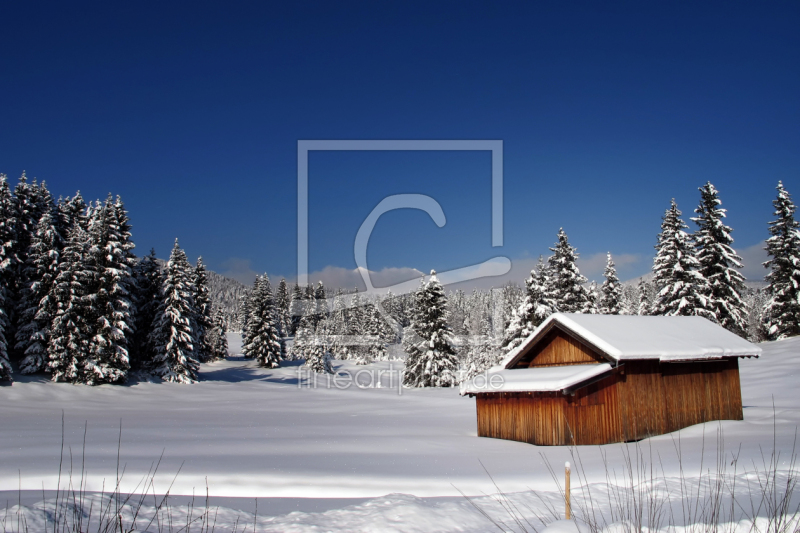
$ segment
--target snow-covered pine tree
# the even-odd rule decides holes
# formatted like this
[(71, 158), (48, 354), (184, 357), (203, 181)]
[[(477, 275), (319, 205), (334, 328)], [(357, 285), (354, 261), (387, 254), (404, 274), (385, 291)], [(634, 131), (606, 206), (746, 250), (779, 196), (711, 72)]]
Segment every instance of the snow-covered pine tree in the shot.
[(415, 303), (416, 311), (412, 328), (421, 340), (408, 352), (403, 375), (403, 385), (409, 387), (448, 387), (456, 384), (459, 363), (451, 338), (451, 332), (446, 320), (447, 304), (443, 289), (432, 269), (429, 280), (421, 288), (417, 294)]
[(291, 309), (291, 335), (295, 335), (306, 308), (306, 294), (302, 287), (296, 282), (292, 290)]
[(45, 213), (50, 213), (54, 218), (54, 222), (56, 222), (57, 214), (57, 207), (52, 195), (48, 189), (45, 181), (42, 181), (40, 184), (36, 185), (36, 180), (34, 180), (33, 187), (33, 201), (36, 207), (35, 212), (37, 217), (37, 223)]
[(6, 312), (10, 305), (13, 305), (12, 292), (14, 284), (15, 258), (14, 254), (16, 234), (13, 198), (5, 174), (0, 174), (0, 380), (11, 380), (11, 369), (8, 356), (8, 341), (7, 337), (11, 335), (10, 318)]
[(248, 290), (244, 295), (241, 307), (242, 319), (242, 347), (250, 343), (252, 338), (250, 327), (250, 314), (254, 304), (255, 287), (259, 279), (257, 275), (253, 287)]
[(382, 298), (381, 304), (383, 311), (389, 315), (397, 322), (396, 316), (398, 303), (397, 299), (391, 291), (390, 288), (387, 293), (383, 299)]
[(130, 233), (126, 215), (120, 205), (116, 205), (110, 195), (104, 204), (96, 203), (89, 221), (89, 231), (91, 239), (90, 260), (95, 270), (94, 282), (91, 287), (92, 314), (89, 321), (91, 332), (88, 357), (84, 366), (93, 384), (124, 382), (130, 367), (129, 344), (133, 329), (133, 305), (131, 299), (131, 290), (133, 283), (132, 268), (135, 261), (131, 251), (134, 246), (130, 239)]
[(322, 281), (319, 281), (314, 291), (315, 309), (315, 325), (329, 316), (329, 310), (327, 300), (327, 292)]
[(14, 241), (15, 277), (13, 291), (13, 296), (15, 301), (19, 299), (19, 293), (25, 286), (27, 281), (24, 277), (24, 267), (27, 254), (32, 238), (36, 231), (38, 221), (41, 216), (40, 207), (37, 203), (37, 197), (38, 188), (28, 184), (24, 170), (14, 190), (13, 200), (16, 235)]
[(96, 282), (96, 272), (92, 264), (90, 250), (91, 243), (89, 234), (80, 226), (76, 226), (70, 230), (59, 264), (58, 273), (51, 291), (55, 311), (51, 325), (49, 343), (47, 348), (48, 358), (47, 369), (53, 381), (63, 381), (81, 383), (93, 383), (94, 375), (86, 373), (85, 364), (88, 357), (92, 326), (89, 322), (94, 315), (90, 290)]
[(607, 264), (604, 271), (604, 281), (601, 288), (602, 294), (599, 305), (599, 313), (604, 314), (618, 315), (621, 314), (627, 314), (623, 306), (623, 293), (622, 286), (616, 272), (615, 265), (609, 252), (607, 255)]
[(350, 356), (348, 344), (344, 338), (350, 334), (350, 330), (345, 309), (345, 297), (342, 289), (338, 289), (334, 297), (333, 308), (327, 325), (326, 332), (332, 339), (328, 347), (333, 357), (340, 359), (348, 359)]
[(754, 343), (762, 342), (768, 339), (769, 335), (765, 326), (766, 322), (765, 310), (769, 301), (769, 294), (767, 289), (747, 288), (743, 298), (745, 302), (748, 315), (747, 330), (747, 340)]
[(131, 365), (134, 370), (152, 366), (152, 360), (156, 349), (149, 341), (151, 329), (159, 306), (164, 279), (158, 264), (155, 250), (151, 249), (150, 253), (139, 261), (133, 269), (134, 285), (133, 301), (136, 312), (134, 319), (134, 330), (131, 343)]
[[(14, 301), (18, 303), (22, 293), (31, 281), (27, 278), (26, 260), (30, 245), (37, 230), (38, 224), (45, 212), (53, 213), (55, 205), (51, 196), (44, 182), (40, 186), (35, 179), (28, 185), (24, 171), (20, 181), (15, 188), (13, 200), (14, 206), (15, 227), (17, 231), (15, 242), (16, 275)], [(9, 312), (9, 316), (15, 314)]]
[[(490, 295), (476, 288), (475, 287), (469, 297), (467, 316), (467, 327), (468, 335), (473, 336), (480, 335), (483, 328), (483, 323), (485, 319), (491, 325), (491, 315), (488, 297)], [(490, 326), (489, 335), (493, 331)]]
[(389, 291), (383, 303), (384, 309), (394, 320), (397, 325), (397, 333), (410, 324), (410, 306), (408, 303), (409, 294), (395, 295)]
[(70, 228), (77, 224), (85, 230), (88, 228), (87, 205), (80, 192), (81, 191), (77, 191), (74, 197), (67, 197), (63, 202), (59, 204), (59, 209), (64, 226)]
[(777, 187), (777, 198), (773, 201), (775, 220), (769, 223), (770, 236), (767, 240), (767, 252), (770, 257), (763, 265), (770, 270), (765, 279), (768, 283), (769, 301), (765, 310), (767, 335), (773, 340), (800, 335), (800, 237), (799, 224), (794, 217), (796, 206), (780, 181)]
[(310, 326), (316, 335), (316, 326), (318, 322), (318, 315), (316, 314), (317, 306), (316, 299), (315, 301), (313, 287), (310, 283), (306, 288), (306, 296), (303, 302), (304, 304), (303, 317)]
[(28, 251), (25, 267), (25, 276), (28, 282), (22, 292), (17, 308), (16, 350), (24, 356), (19, 367), (22, 373), (27, 374), (43, 371), (47, 365), (47, 347), (49, 343), (51, 323), (56, 310), (52, 291), (59, 269), (59, 263), (63, 241), (51, 213), (46, 212), (40, 220)]
[(646, 282), (643, 277), (638, 284), (638, 306), (636, 312), (636, 314), (644, 316), (652, 314), (652, 308), (655, 298), (655, 290), (653, 284)]
[(365, 365), (372, 362), (372, 356), (367, 336), (369, 335), (369, 315), (366, 309), (366, 301), (359, 292), (355, 292), (350, 299), (350, 304), (347, 310), (349, 328), (349, 335), (350, 345), (348, 350), (350, 359), (353, 359), (358, 365)]
[(256, 279), (248, 322), (250, 337), (247, 345), (243, 345), (243, 351), (246, 356), (256, 359), (259, 365), (269, 368), (277, 368), (282, 357), (282, 349), (277, 324), (277, 319), (271, 287), (268, 277), (264, 275)]
[(394, 330), (389, 326), (375, 303), (370, 302), (364, 306), (365, 336), (363, 339), (366, 343), (361, 347), (368, 355), (368, 361), (378, 361), (386, 359), (387, 351), (387, 346), (395, 337)]
[(278, 318), (278, 326), (281, 337), (288, 337), (291, 332), (291, 298), (285, 278), (282, 278), (276, 291), (275, 300), (275, 305)]
[(595, 281), (593, 279), (589, 284), (589, 286), (584, 288), (586, 296), (586, 300), (580, 313), (587, 314), (598, 314), (599, 310), (600, 292)]
[(515, 312), (520, 306), (524, 300), (525, 294), (518, 284), (511, 282), (507, 282), (502, 288), (500, 292), (500, 303), (502, 307), (501, 316), (503, 323), (502, 331), (506, 331), (509, 327)]
[(475, 334), (470, 336), (468, 347), (468, 351), (467, 358), (464, 365), (464, 371), (461, 377), (462, 382), (484, 372), (493, 366), (499, 363), (502, 355), (497, 349), (492, 339), (492, 330), (488, 314), (483, 316), (479, 329)]
[(466, 323), (466, 296), (463, 290), (459, 289), (450, 293), (447, 298), (448, 302), (448, 315), (447, 320), (453, 334), (457, 336), (463, 336), (467, 334)]
[(288, 357), (291, 360), (306, 360), (309, 355), (308, 351), (313, 340), (314, 332), (311, 328), (307, 320), (301, 320), (297, 327), (289, 352)]
[(657, 294), (651, 313), (655, 315), (676, 316), (698, 315), (714, 321), (714, 315), (708, 310), (706, 281), (698, 271), (700, 264), (696, 257), (692, 239), (684, 230), (689, 227), (680, 219), (681, 214), (673, 198), (670, 208), (666, 210), (661, 227), (662, 230), (658, 237), (657, 252), (653, 266), (654, 278)]
[(6, 339), (6, 333), (9, 323), (4, 310), (6, 306), (6, 297), (5, 290), (0, 286), (0, 381), (13, 381), (11, 368), (7, 349), (8, 343)]
[(699, 188), (701, 195), (701, 203), (694, 211), (699, 215), (691, 219), (697, 224), (698, 229), (694, 236), (700, 275), (706, 280), (708, 306), (717, 323), (734, 333), (744, 337), (746, 333), (747, 323), (747, 313), (743, 297), (745, 289), (743, 276), (738, 269), (742, 268), (741, 259), (731, 246), (733, 240), (730, 234), (732, 229), (724, 224), (722, 219), (726, 216), (726, 210), (719, 207), (722, 203), (714, 186), (709, 182)]
[(384, 301), (375, 296), (375, 300), (372, 305), (372, 317), (374, 334), (378, 336), (384, 345), (394, 344), (399, 341), (399, 336), (400, 326), (383, 305)]
[(308, 335), (306, 342), (308, 343), (305, 348), (304, 352), (305, 366), (314, 373), (333, 374), (334, 372), (330, 353), (324, 347), (317, 337), (312, 335), (301, 324), (301, 332), (297, 336), (303, 336)]
[(194, 336), (192, 318), (194, 307), (192, 291), (191, 267), (176, 238), (167, 266), (161, 293), (161, 301), (155, 317), (151, 332), (151, 342), (155, 350), (151, 370), (165, 381), (184, 383), (192, 383), (198, 380), (197, 373), (199, 367), (193, 343)]
[(212, 312), (212, 305), (209, 294), (207, 270), (200, 256), (194, 269), (193, 284), (193, 295), (195, 315), (197, 356), (200, 362), (207, 362), (214, 359), (214, 352), (206, 337), (207, 332), (213, 327), (211, 318)]
[(206, 337), (212, 353), (212, 360), (216, 360), (225, 359), (228, 355), (227, 331), (225, 317), (220, 313), (216, 311), (212, 317), (212, 328), (206, 332)]
[(501, 352), (506, 353), (516, 348), (527, 337), (551, 314), (555, 311), (557, 304), (554, 298), (548, 290), (549, 272), (548, 268), (541, 255), (536, 267), (526, 281), (526, 290), (524, 299), (520, 306), (515, 310), (504, 336), (501, 346)]
[(566, 234), (562, 227), (558, 233), (558, 241), (551, 250), (554, 254), (547, 260), (552, 281), (553, 293), (558, 311), (568, 313), (578, 313), (583, 311), (587, 303), (587, 292), (583, 285), (587, 280), (579, 271), (576, 261), (579, 256), (575, 248), (570, 245)]

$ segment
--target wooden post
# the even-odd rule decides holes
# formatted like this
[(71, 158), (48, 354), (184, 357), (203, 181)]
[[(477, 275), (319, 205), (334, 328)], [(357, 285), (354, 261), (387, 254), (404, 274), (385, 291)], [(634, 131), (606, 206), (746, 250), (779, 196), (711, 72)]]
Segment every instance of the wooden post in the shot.
[(571, 512), (570, 489), (570, 463), (566, 461), (565, 466), (565, 518), (569, 521), (571, 518)]

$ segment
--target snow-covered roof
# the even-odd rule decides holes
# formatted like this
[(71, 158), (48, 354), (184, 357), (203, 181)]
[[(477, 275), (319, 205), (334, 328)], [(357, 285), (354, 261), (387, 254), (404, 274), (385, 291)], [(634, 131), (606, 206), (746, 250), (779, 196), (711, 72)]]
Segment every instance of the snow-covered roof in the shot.
[(727, 357), (760, 356), (762, 349), (704, 318), (695, 316), (658, 316), (579, 314), (556, 313), (552, 315), (516, 348), (507, 354), (500, 366), (507, 368), (515, 363), (529, 345), (544, 336), (552, 327), (557, 326), (570, 332), (581, 340), (615, 361), (630, 359), (657, 359), (661, 361), (676, 361), (712, 359)]
[(562, 391), (612, 371), (612, 365), (608, 363), (595, 363), (589, 364), (498, 370), (479, 375), (461, 384), (460, 389), (461, 395), (492, 392), (552, 392)]

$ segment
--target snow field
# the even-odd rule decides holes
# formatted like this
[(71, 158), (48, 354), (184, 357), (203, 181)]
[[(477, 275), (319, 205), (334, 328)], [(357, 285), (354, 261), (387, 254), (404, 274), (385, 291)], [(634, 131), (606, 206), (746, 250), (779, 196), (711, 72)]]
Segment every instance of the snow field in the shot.
[[(29, 377), (0, 389), (2, 412), (0, 487), (6, 497), (20, 489), (32, 491), (56, 487), (61, 445), (61, 417), (64, 412), (64, 477), (72, 455), (73, 479), (80, 471), (85, 425), (87, 490), (98, 491), (113, 484), (116, 475), (119, 429), (122, 423), (120, 458), (124, 467), (123, 492), (132, 490), (164, 452), (153, 486), (162, 494), (173, 481), (172, 494), (205, 494), (206, 486), (212, 497), (265, 498), (366, 498), (361, 502), (339, 508), (268, 516), (267, 511), (259, 511), (259, 531), (485, 531), (491, 526), (459, 493), (477, 496), (476, 503), (501, 519), (508, 519), (499, 503), (487, 495), (498, 492), (485, 471), (528, 517), (546, 512), (547, 506), (528, 492), (532, 489), (553, 506), (561, 503), (557, 487), (547, 467), (547, 462), (558, 472), (566, 461), (573, 463), (573, 497), (579, 498), (587, 481), (594, 501), (601, 506), (611, 498), (604, 483), (607, 466), (622, 476), (625, 453), (636, 455), (635, 444), (579, 448), (576, 456), (566, 447), (537, 447), (521, 443), (475, 437), (474, 400), (458, 396), (458, 389), (397, 389), (399, 361), (360, 366), (335, 360), (336, 372), (381, 371), (381, 387), (329, 386), (327, 377), (306, 375), (296, 361), (277, 369), (264, 369), (234, 357), (201, 366), (199, 383), (192, 385), (138, 382), (125, 386), (90, 387), (57, 383)], [(716, 469), (717, 431), (722, 430), (726, 459), (737, 450), (740, 487), (756, 482), (754, 475), (741, 472), (761, 464), (761, 449), (772, 450), (773, 440), (780, 455), (779, 475), (785, 477), (800, 417), (800, 392), (796, 386), (800, 361), (800, 338), (762, 344), (763, 357), (740, 362), (745, 420), (700, 425), (640, 442), (639, 451), (658, 460), (669, 490), (681, 482), (678, 447), (685, 478), (697, 486), (702, 458), (704, 471)], [(224, 521), (249, 523), (253, 516), (231, 504), (219, 509), (217, 531), (225, 531)], [(236, 338), (230, 338), (230, 350), (236, 354)], [(270, 509), (263, 499), (260, 508)]]

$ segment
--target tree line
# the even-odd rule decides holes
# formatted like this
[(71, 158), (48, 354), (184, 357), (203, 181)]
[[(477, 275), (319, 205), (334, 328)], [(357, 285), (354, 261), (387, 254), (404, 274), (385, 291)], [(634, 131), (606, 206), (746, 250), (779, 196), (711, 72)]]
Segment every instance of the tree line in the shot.
[(15, 359), (22, 374), (45, 373), (54, 381), (91, 384), (124, 383), (131, 371), (142, 371), (168, 381), (195, 382), (199, 362), (226, 356), (227, 346), (224, 323), (214, 314), (209, 296), (206, 270), (200, 258), (193, 267), (176, 241), (167, 265), (160, 266), (154, 251), (140, 260), (135, 256), (128, 214), (119, 196), (87, 203), (78, 191), (75, 196), (54, 200), (45, 183), (29, 182), (24, 173), (12, 191), (5, 175), (0, 174), (0, 380), (11, 380), (11, 361)]
[(703, 316), (752, 341), (772, 340), (800, 334), (800, 235), (791, 197), (780, 182), (767, 242), (766, 289), (748, 289), (739, 270), (744, 266), (732, 246), (733, 241), (717, 189), (710, 182), (699, 188), (700, 201), (691, 220), (697, 228), (691, 234), (674, 199), (665, 212), (657, 239), (652, 280), (642, 279), (637, 285), (621, 284), (609, 253), (602, 284), (589, 283), (577, 267), (578, 254), (562, 227), (547, 259), (542, 256), (522, 287), (512, 283), (491, 291), (445, 292), (433, 272), (413, 294), (376, 296), (315, 285), (290, 287), (283, 278), (274, 290), (266, 274), (257, 277), (252, 289), (227, 288), (226, 316), (212, 309), (207, 272), (200, 258), (193, 267), (176, 241), (167, 264), (160, 264), (153, 252), (139, 260), (133, 253), (128, 215), (119, 197), (87, 204), (79, 194), (55, 201), (44, 184), (28, 183), (24, 175), (12, 192), (4, 175), (0, 177), (0, 377), (11, 378), (10, 360), (16, 359), (22, 373), (45, 372), (54, 380), (95, 384), (124, 382), (130, 371), (144, 371), (168, 381), (195, 382), (199, 363), (226, 356), (226, 323), (243, 332), (243, 354), (272, 369), (286, 359), (302, 359), (313, 372), (331, 373), (333, 358), (363, 364), (399, 356), (394, 348), (399, 342), (405, 355), (404, 383), (408, 386), (450, 386), (494, 366), (553, 312)]
[[(422, 282), (419, 290), (409, 295), (379, 297), (362, 301), (357, 293), (349, 295), (351, 307), (341, 305), (342, 292), (338, 290), (332, 309), (328, 305), (323, 284), (305, 289), (296, 285), (291, 296), (283, 279), (275, 297), (276, 316), (282, 316), (272, 335), (253, 335), (254, 343), (245, 342), (254, 355), (262, 338), (274, 339), (266, 365), (275, 367), (283, 356), (303, 358), (312, 370), (331, 373), (330, 358), (354, 358), (364, 363), (386, 356), (385, 345), (393, 341), (384, 331), (401, 331), (402, 346), (406, 354), (404, 382), (408, 386), (448, 386), (487, 370), (530, 335), (549, 315), (555, 312), (679, 316), (700, 315), (751, 341), (774, 340), (800, 334), (800, 235), (794, 213), (796, 208), (782, 183), (778, 183), (773, 222), (768, 223), (766, 289), (748, 289), (739, 270), (744, 266), (732, 246), (731, 228), (724, 223), (726, 213), (716, 188), (709, 182), (699, 188), (700, 201), (691, 220), (697, 228), (691, 234), (674, 199), (663, 215), (650, 281), (643, 279), (636, 285), (621, 284), (612, 257), (608, 253), (603, 284), (589, 283), (577, 266), (578, 253), (562, 227), (547, 259), (542, 256), (521, 289), (513, 283), (492, 291), (452, 292), (446, 296), (434, 273)], [(296, 335), (292, 353), (286, 355), (281, 338), (285, 332)], [(269, 293), (269, 283), (262, 278), (261, 290)]]

